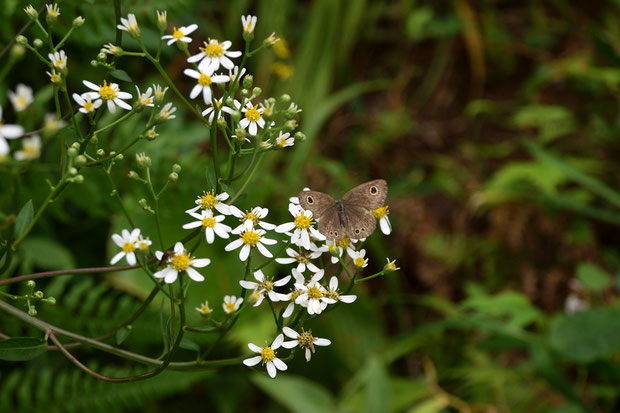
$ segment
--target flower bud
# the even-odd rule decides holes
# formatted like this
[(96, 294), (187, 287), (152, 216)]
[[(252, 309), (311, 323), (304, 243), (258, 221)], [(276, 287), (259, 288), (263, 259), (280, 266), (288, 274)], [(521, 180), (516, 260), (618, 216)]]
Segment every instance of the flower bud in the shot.
[(306, 136), (303, 132), (299, 131), (295, 133), (294, 136), (295, 141), (297, 141), (301, 142), (305, 141), (307, 137)]
[(89, 143), (90, 144), (96, 146), (98, 143), (98, 137), (95, 133), (95, 135), (93, 135)]
[(97, 60), (91, 60), (90, 63), (91, 66), (96, 67), (100, 64), (99, 63)]
[(241, 117), (241, 112), (237, 110), (234, 110), (230, 115), (233, 122), (237, 123), (240, 121)]
[(10, 56), (14, 59), (18, 59), (22, 57), (25, 53), (26, 50), (23, 45), (19, 44), (14, 44), (10, 51)]
[(290, 95), (286, 94), (283, 94), (280, 98), (281, 103), (285, 106), (290, 104), (291, 100), (291, 99)]
[(37, 315), (37, 311), (34, 307), (30, 307), (28, 311), (28, 315), (32, 317), (35, 317)]
[(40, 299), (44, 297), (44, 293), (41, 291), (39, 290), (35, 292), (34, 291), (33, 295), (35, 298)]
[(168, 180), (172, 182), (176, 182), (178, 179), (178, 173), (174, 172), (171, 172), (168, 177)]
[(248, 89), (244, 88), (240, 91), (241, 96), (245, 98), (249, 96), (249, 92)]
[(68, 172), (69, 176), (76, 176), (78, 174), (78, 170), (76, 168), (72, 167), (68, 169)]
[(85, 20), (82, 16), (78, 16), (73, 20), (72, 25), (74, 28), (78, 28), (82, 26), (84, 24)]
[(145, 169), (149, 168), (152, 164), (152, 159), (148, 156), (143, 152), (144, 153), (140, 153), (136, 154), (136, 156), (137, 162), (140, 168)]
[(161, 33), (165, 32), (167, 28), (168, 24), (167, 19), (167, 11), (160, 12), (158, 9), (157, 14), (157, 26)]
[(139, 206), (145, 209), (149, 208), (148, 202), (143, 198), (138, 201)]
[(227, 121), (222, 117), (219, 117), (216, 122), (218, 127), (223, 130), (225, 129), (227, 125)]
[(36, 285), (35, 281), (31, 280), (27, 281), (26, 285), (29, 289), (33, 289)]
[(49, 304), (54, 305), (56, 304), (56, 299), (53, 297), (49, 297), (44, 300), (45, 301)]
[(38, 49), (39, 48), (43, 46), (43, 41), (40, 39), (39, 38), (35, 38), (33, 41), (33, 47)]
[(243, 78), (242, 84), (245, 89), (250, 89), (253, 85), (253, 77), (252, 75), (248, 75)]
[(145, 133), (145, 137), (149, 140), (153, 140), (158, 136), (159, 136), (157, 132), (155, 131), (155, 127), (154, 126)]
[(294, 120), (290, 120), (285, 123), (284, 128), (285, 131), (290, 132), (297, 128), (298, 125), (296, 121)]
[(245, 130), (241, 128), (237, 128), (235, 131), (235, 135), (237, 136), (237, 139), (242, 140), (246, 137), (246, 132)]
[(173, 164), (172, 169), (172, 171), (176, 173), (180, 173), (182, 169), (182, 167), (178, 164)]
[(78, 184), (82, 184), (84, 181), (84, 176), (80, 174), (72, 178), (74, 183)]
[(73, 147), (69, 147), (67, 151), (67, 154), (69, 158), (73, 158), (78, 155), (78, 150)]
[(25, 36), (21, 35), (20, 35), (16, 37), (16, 43), (24, 46), (27, 45), (28, 45), (28, 40)]
[(24, 10), (24, 11), (28, 16), (31, 20), (36, 20), (38, 17), (38, 12), (37, 12), (32, 5), (28, 5)]
[(81, 154), (79, 155), (77, 155), (74, 159), (74, 164), (77, 166), (82, 166), (86, 164), (87, 163), (87, 159), (85, 155)]
[(124, 159), (124, 155), (123, 154), (119, 154), (115, 156), (114, 159), (118, 161), (122, 161)]
[(255, 87), (252, 92), (252, 98), (254, 98), (258, 96), (262, 93), (262, 89), (259, 87)]
[(99, 52), (97, 56), (98, 61), (105, 63), (107, 59), (106, 55), (107, 54), (103, 52)]
[(96, 151), (96, 155), (100, 158), (105, 156), (105, 150), (103, 149), (99, 149)]
[(60, 14), (58, 6), (55, 2), (54, 4), (46, 4), (47, 13), (46, 17), (46, 21), (49, 27), (54, 26), (57, 21)]
[(139, 180), (140, 178), (139, 174), (132, 170), (131, 169), (128, 173), (128, 178), (132, 179)]

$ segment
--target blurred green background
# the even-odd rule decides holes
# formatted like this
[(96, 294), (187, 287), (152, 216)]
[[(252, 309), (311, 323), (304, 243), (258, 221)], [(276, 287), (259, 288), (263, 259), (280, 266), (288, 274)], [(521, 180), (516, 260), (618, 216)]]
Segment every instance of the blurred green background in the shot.
[[(265, 159), (240, 207), (268, 206), (270, 223), (288, 221), (287, 199), (305, 186), (337, 195), (362, 182), (380, 177), (389, 181), (389, 201), (392, 235), (373, 234), (367, 244), (371, 261), (365, 275), (382, 269), (386, 257), (398, 259), (399, 272), (364, 283), (356, 290), (359, 300), (317, 319), (311, 327), (316, 336), (331, 338), (332, 346), (320, 348), (308, 364), (299, 355), (276, 380), (242, 366), (198, 373), (166, 372), (148, 381), (119, 385), (98, 382), (73, 367), (61, 354), (51, 353), (27, 363), (0, 363), (0, 411), (165, 411), (366, 412), (608, 412), (620, 410), (619, 207), (619, 171), (620, 1), (484, 1), (344, 0), (286, 1), (149, 0), (121, 2), (122, 14), (136, 13), (147, 47), (156, 47), (155, 10), (168, 10), (169, 27), (199, 24), (190, 52), (205, 38), (232, 39), (235, 51), (242, 48), (240, 15), (257, 14), (256, 42), (275, 31), (285, 41), (250, 60), (249, 69), (266, 96), (289, 93), (302, 109), (300, 127), (309, 139)], [(85, 173), (86, 184), (69, 188), (19, 250), (19, 266), (3, 277), (50, 269), (105, 265), (113, 252), (109, 235), (127, 226), (102, 175), (96, 169)], [(152, 285), (143, 275), (123, 272), (113, 276), (66, 276), (37, 284), (59, 301), (55, 307), (40, 307), (40, 318), (73, 331), (95, 336), (118, 326), (137, 307)], [(177, 102), (178, 118), (160, 127), (160, 137), (135, 148), (152, 156), (156, 179), (163, 184), (174, 162), (184, 166), (178, 182), (165, 197), (163, 222), (168, 243), (188, 234), (180, 226), (189, 220), (183, 212), (206, 187), (205, 169), (210, 166), (209, 148), (202, 125), (185, 122), (185, 109)], [(59, 37), (77, 14), (86, 17), (86, 23), (64, 48), (69, 56), (69, 89), (82, 92), (81, 79), (97, 82), (104, 71), (88, 65), (103, 44), (115, 41), (115, 25), (112, 1), (60, 1)], [(189, 312), (203, 300), (218, 304), (224, 294), (237, 294), (242, 267), (234, 253), (223, 253), (224, 241), (196, 253), (213, 259), (205, 283), (191, 285)], [(0, 206), (3, 216), (16, 212), (30, 198), (38, 206), (47, 194), (46, 178), (58, 155), (50, 146), (38, 166), (25, 169), (16, 184), (0, 167)], [(42, 65), (29, 53), (0, 85), (3, 108), (9, 107), (5, 91), (24, 81), (38, 92), (32, 116), (22, 120), (27, 131), (39, 127), (44, 111), (52, 111), (51, 90)], [(214, 357), (233, 357), (246, 351), (246, 343), (272, 340), (272, 320), (268, 308), (246, 313)], [(156, 237), (152, 217), (137, 206), (138, 199), (148, 196), (140, 185), (123, 177), (136, 166), (130, 156), (113, 170), (123, 198), (144, 233)], [(138, 321), (123, 347), (155, 357), (160, 350), (158, 303)], [(0, 33), (3, 47), (27, 21), (22, 1), (4, 0)], [(77, 352), (81, 359), (111, 375), (135, 373), (137, 366), (93, 350)], [(146, 61), (124, 57), (117, 64), (144, 88), (154, 82), (163, 83)], [(192, 85), (182, 73), (186, 58), (173, 47), (164, 49), (165, 69), (186, 94)], [(108, 134), (106, 144), (113, 149), (131, 140), (140, 125), (134, 118)], [(0, 318), (0, 332), (13, 336), (39, 335), (3, 314)], [(136, 49), (135, 41), (124, 35), (123, 48)], [(188, 347), (179, 357), (190, 360), (195, 353)], [(267, 270), (284, 276), (286, 268), (273, 266)], [(133, 92), (132, 82), (121, 82), (121, 89)], [(210, 338), (190, 336), (200, 346)], [(201, 323), (196, 312), (190, 322)]]

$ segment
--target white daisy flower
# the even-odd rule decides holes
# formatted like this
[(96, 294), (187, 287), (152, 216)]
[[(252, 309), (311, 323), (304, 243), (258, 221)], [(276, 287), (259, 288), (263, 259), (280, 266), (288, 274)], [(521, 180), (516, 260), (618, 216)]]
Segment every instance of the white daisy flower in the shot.
[(98, 99), (94, 102), (92, 102), (92, 98), (89, 92), (79, 95), (75, 92), (72, 96), (75, 101), (80, 105), (79, 111), (86, 114), (92, 114), (98, 108), (102, 105), (102, 100)]
[(231, 215), (230, 208), (233, 206), (229, 206), (222, 202), (230, 198), (226, 192), (215, 195), (214, 191), (209, 192), (203, 191), (203, 196), (197, 196), (197, 200), (195, 201), (196, 207), (190, 209), (185, 211), (185, 212), (189, 214), (198, 210), (198, 209), (209, 210), (215, 209), (222, 214), (227, 215)]
[(305, 357), (307, 362), (309, 362), (312, 354), (315, 350), (314, 346), (327, 346), (331, 344), (330, 340), (323, 338), (317, 338), (312, 336), (312, 330), (304, 331), (302, 327), (302, 332), (299, 333), (288, 327), (284, 327), (282, 331), (288, 337), (294, 340), (281, 343), (283, 347), (289, 349), (298, 346), (303, 349), (305, 349)]
[(272, 245), (278, 242), (275, 240), (263, 237), (266, 231), (259, 229), (255, 229), (250, 220), (246, 220), (244, 224), (244, 231), (237, 240), (231, 242), (225, 247), (225, 251), (231, 251), (241, 247), (239, 254), (240, 261), (245, 261), (248, 257), (252, 248), (255, 247), (259, 250), (262, 255), (268, 258), (274, 257), (272, 254), (264, 245)]
[(3, 111), (0, 105), (0, 153), (8, 153), (9, 147), (7, 139), (14, 139), (20, 137), (24, 134), (24, 128), (18, 125), (8, 124), (4, 124), (2, 115)]
[(336, 301), (330, 298), (325, 295), (327, 291), (318, 281), (324, 276), (324, 270), (320, 270), (309, 280), (307, 284), (295, 283), (295, 288), (301, 290), (302, 292), (295, 301), (295, 303), (307, 308), (308, 314), (312, 315), (315, 314), (319, 314), (326, 308), (327, 304), (334, 304)]
[(153, 99), (152, 95), (153, 91), (151, 87), (148, 87), (148, 88), (145, 93), (140, 93), (140, 91), (137, 85), (135, 85), (137, 93), (137, 103), (139, 107), (152, 107), (154, 106)]
[(137, 243), (140, 233), (140, 229), (136, 228), (130, 232), (124, 228), (121, 232), (121, 235), (115, 234), (112, 235), (112, 239), (115, 244), (123, 250), (118, 253), (111, 259), (110, 263), (113, 265), (115, 264), (124, 257), (125, 257), (129, 265), (136, 265), (136, 260), (135, 251), (137, 247)]
[(241, 19), (243, 31), (244, 34), (253, 34), (257, 21), (257, 16), (248, 15), (246, 16), (241, 16)]
[(228, 239), (231, 227), (222, 223), (226, 216), (222, 215), (214, 216), (212, 210), (208, 209), (206, 210), (202, 210), (200, 214), (194, 212), (188, 213), (198, 220), (184, 225), (183, 226), (184, 229), (190, 229), (200, 227), (204, 228), (207, 243), (212, 244), (214, 241), (216, 233), (221, 238)]
[(211, 71), (215, 71), (219, 69), (220, 65), (227, 69), (231, 69), (235, 66), (230, 58), (236, 58), (243, 54), (239, 51), (228, 51), (233, 42), (227, 41), (220, 43), (215, 39), (210, 39), (208, 43), (204, 41), (204, 47), (199, 47), (201, 52), (186, 59), (190, 63), (200, 62), (197, 67), (201, 70), (211, 69)]
[(222, 304), (224, 311), (228, 314), (232, 314), (238, 310), (243, 302), (243, 298), (240, 297), (238, 298), (234, 296), (225, 296), (223, 299), (223, 304)]
[(40, 158), (41, 144), (41, 140), (39, 135), (35, 134), (30, 137), (27, 137), (21, 140), (22, 145), (22, 149), (14, 153), (14, 158), (17, 160), (32, 160)]
[[(185, 271), (192, 280), (199, 282), (204, 280), (204, 277), (194, 268), (203, 268), (210, 264), (210, 259), (206, 258), (200, 259), (196, 259), (186, 250), (181, 242), (177, 242), (174, 247), (174, 253), (169, 256), (166, 261), (167, 267), (154, 273), (155, 278), (164, 278), (165, 283), (170, 284), (176, 281), (179, 273)], [(161, 261), (164, 256), (163, 251), (156, 251), (155, 255), (157, 259)]]
[(229, 76), (223, 75), (214, 75), (212, 70), (208, 67), (199, 70), (200, 72), (193, 69), (185, 69), (184, 74), (194, 79), (197, 79), (197, 84), (192, 89), (190, 93), (190, 98), (195, 99), (202, 91), (204, 102), (207, 104), (211, 103), (212, 94), (211, 85), (213, 83), (224, 83), (229, 81)]
[(121, 23), (116, 27), (121, 30), (127, 31), (132, 37), (136, 38), (140, 38), (140, 29), (138, 25), (134, 13), (129, 13), (127, 19), (120, 17)]
[(47, 4), (45, 5), (47, 10), (47, 15), (52, 18), (57, 18), (60, 14), (59, 8), (57, 4), (55, 3), (53, 4)]
[(60, 74), (56, 72), (55, 68), (54, 70), (53, 68), (51, 73), (47, 71), (46, 72), (46, 73), (49, 77), (51, 82), (57, 85), (58, 85), (62, 82), (62, 78)]
[(176, 118), (176, 115), (172, 114), (176, 111), (176, 107), (173, 107), (171, 102), (169, 102), (161, 109), (157, 116), (157, 121), (161, 122)]
[(335, 301), (340, 301), (344, 303), (351, 303), (356, 300), (357, 296), (353, 295), (341, 295), (338, 289), (338, 279), (336, 276), (332, 276), (329, 282), (329, 287), (325, 293), (325, 296), (334, 300)]
[(66, 126), (66, 122), (62, 119), (58, 119), (57, 114), (53, 113), (46, 113), (44, 117), (44, 124), (43, 128), (44, 134), (52, 135), (58, 132), (58, 131)]
[(265, 125), (265, 121), (262, 117), (263, 109), (257, 106), (252, 105), (249, 101), (242, 110), (244, 117), (240, 120), (239, 125), (240, 128), (245, 129), (247, 128), (250, 135), (256, 135), (258, 131), (258, 127), (263, 128)]
[(245, 230), (245, 224), (248, 220), (254, 228), (260, 227), (266, 230), (272, 230), (277, 227), (273, 224), (263, 221), (263, 219), (268, 215), (269, 209), (260, 207), (255, 207), (251, 210), (244, 213), (238, 208), (232, 205), (229, 208), (231, 214), (239, 219), (242, 222), (239, 226), (232, 230), (232, 234), (239, 234)]
[(121, 47), (111, 44), (113, 43), (109, 43), (105, 45), (104, 45), (102, 49), (103, 52), (114, 56), (120, 56), (123, 54), (123, 50)]
[(173, 35), (166, 35), (162, 36), (163, 40), (169, 39), (167, 45), (169, 46), (178, 41), (186, 43), (191, 43), (192, 39), (188, 35), (195, 31), (199, 27), (195, 24), (192, 24), (186, 27), (184, 26), (179, 28), (173, 27)]
[(383, 232), (386, 236), (390, 234), (392, 230), (391, 223), (388, 217), (389, 209), (388, 204), (381, 207), (370, 212), (375, 216), (375, 218), (379, 220), (379, 223), (382, 234)]
[(266, 346), (262, 348), (252, 343), (248, 344), (249, 349), (254, 352), (260, 354), (257, 356), (249, 358), (243, 361), (244, 364), (249, 367), (254, 366), (262, 362), (266, 367), (268, 373), (271, 378), (275, 378), (278, 369), (279, 370), (283, 371), (287, 370), (287, 366), (283, 361), (276, 357), (277, 352), (273, 351), (279, 348), (284, 340), (283, 334), (279, 334), (273, 342), (271, 346)]
[(149, 237), (144, 238), (141, 234), (136, 243), (137, 246), (139, 250), (143, 252), (147, 252), (149, 248), (150, 245), (152, 245), (152, 242)]
[(253, 306), (255, 307), (261, 304), (266, 294), (272, 302), (280, 301), (281, 294), (274, 291), (274, 287), (279, 287), (287, 284), (292, 276), (289, 275), (279, 280), (274, 282), (272, 278), (266, 278), (262, 271), (259, 270), (252, 273), (257, 282), (255, 282), (244, 280), (240, 280), (239, 283), (243, 288), (252, 290), (258, 293), (258, 296)]
[(244, 76), (246, 72), (246, 68), (242, 68), (240, 74), (239, 71), (239, 66), (235, 65), (233, 69), (229, 69), (229, 74), (230, 82), (235, 82), (235, 80), (240, 81), (243, 76)]
[(28, 86), (20, 83), (16, 87), (16, 92), (10, 91), (7, 92), (9, 98), (16, 112), (20, 112), (26, 109), (34, 100), (33, 95), (33, 90)]
[(311, 272), (315, 273), (319, 271), (319, 268), (310, 261), (316, 259), (321, 256), (323, 251), (317, 248), (310, 252), (302, 251), (298, 252), (291, 248), (287, 248), (286, 253), (289, 257), (276, 258), (276, 262), (282, 264), (289, 264), (297, 262), (296, 270), (302, 273), (308, 268)]
[(385, 266), (384, 267), (384, 271), (391, 272), (393, 272), (398, 270), (401, 268), (396, 266), (396, 262), (395, 260), (391, 260), (388, 258), (386, 258), (387, 262)]
[(291, 242), (296, 245), (305, 247), (304, 248), (310, 251), (311, 247), (310, 236), (317, 240), (325, 240), (325, 237), (313, 227), (314, 222), (312, 218), (312, 212), (304, 209), (297, 205), (289, 204), (289, 211), (294, 218), (293, 222), (282, 224), (275, 228), (275, 231), (279, 233), (284, 233), (295, 229), (291, 237)]
[(208, 304), (208, 300), (207, 299), (204, 303), (200, 304), (200, 306), (194, 308), (203, 316), (207, 316), (214, 310), (210, 308)]
[(65, 50), (61, 50), (56, 52), (47, 54), (49, 58), (56, 70), (61, 71), (65, 70), (67, 66), (67, 57), (64, 51)]
[(347, 252), (353, 261), (354, 265), (359, 269), (366, 267), (368, 264), (368, 259), (364, 258), (366, 253), (365, 249), (362, 249), (358, 251), (354, 251), (347, 248)]
[(206, 116), (210, 114), (208, 119), (209, 123), (213, 122), (215, 114), (215, 109), (214, 105), (216, 105), (219, 109), (217, 116), (217, 119), (220, 119), (224, 113), (232, 114), (234, 111), (233, 109), (227, 106), (222, 104), (222, 99), (216, 100), (215, 98), (214, 103), (212, 103), (202, 112), (202, 116)]
[(295, 141), (293, 137), (290, 137), (290, 133), (285, 133), (283, 134), (280, 130), (279, 136), (275, 138), (275, 145), (281, 148), (287, 147), (289, 146), (293, 146)]
[(100, 99), (107, 102), (107, 108), (111, 113), (115, 113), (117, 105), (123, 109), (130, 110), (133, 108), (128, 104), (121, 99), (129, 99), (133, 96), (129, 93), (120, 91), (118, 84), (114, 83), (107, 84), (105, 80), (103, 81), (103, 85), (99, 86), (87, 80), (83, 80), (83, 84), (94, 92), (87, 92), (92, 99)]

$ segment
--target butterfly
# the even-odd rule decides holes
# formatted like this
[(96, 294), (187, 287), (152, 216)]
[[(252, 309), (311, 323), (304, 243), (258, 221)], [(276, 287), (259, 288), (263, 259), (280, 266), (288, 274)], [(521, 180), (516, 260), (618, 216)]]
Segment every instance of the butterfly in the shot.
[(376, 219), (371, 211), (384, 205), (387, 194), (387, 182), (381, 178), (358, 185), (346, 193), (341, 200), (334, 200), (330, 195), (316, 191), (301, 191), (298, 195), (301, 207), (312, 212), (313, 216), (318, 222), (318, 231), (329, 240), (337, 241), (346, 236), (352, 239), (359, 239), (368, 237), (376, 229)]

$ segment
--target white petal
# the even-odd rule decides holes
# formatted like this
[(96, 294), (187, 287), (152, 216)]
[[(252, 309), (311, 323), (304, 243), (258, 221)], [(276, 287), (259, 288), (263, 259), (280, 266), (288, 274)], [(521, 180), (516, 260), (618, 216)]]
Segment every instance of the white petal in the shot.
[(235, 249), (236, 249), (243, 244), (243, 240), (239, 238), (239, 239), (233, 241), (226, 245), (225, 250), (226, 251), (231, 251)]
[(176, 281), (176, 280), (178, 276), (178, 272), (177, 270), (173, 268), (169, 268), (170, 270), (166, 275), (164, 279), (165, 283), (170, 284)]
[(211, 260), (207, 258), (202, 258), (204, 259), (195, 259), (191, 261), (190, 265), (197, 268), (202, 268), (210, 264)]
[[(245, 261), (248, 257), (250, 253), (251, 248), (250, 246), (246, 244), (241, 249), (239, 254), (239, 258), (241, 261)], [(261, 245), (260, 243), (256, 245)]]
[(129, 265), (135, 265), (136, 263), (136, 257), (134, 252), (129, 252), (128, 254), (127, 252), (126, 258)]
[(281, 360), (277, 358), (274, 358), (273, 362), (277, 369), (283, 371), (287, 370), (287, 365)]
[(267, 363), (266, 364), (267, 372), (271, 378), (275, 378), (277, 372), (273, 362), (269, 362)]
[(291, 338), (295, 339), (300, 335), (296, 331), (290, 328), (285, 326), (282, 330), (285, 335)]
[(282, 286), (287, 284), (291, 278), (291, 275), (287, 275), (287, 276), (275, 282), (274, 281), (274, 286), (278, 286), (276, 287)]
[(282, 343), (284, 340), (284, 336), (283, 334), (279, 334), (274, 340), (271, 346), (272, 349), (274, 350), (280, 347)]
[(261, 361), (261, 355), (246, 359), (243, 362), (243, 364), (250, 367), (259, 364)]
[(202, 226), (202, 222), (200, 221), (195, 221), (187, 224), (185, 224), (181, 227), (184, 229), (189, 229), (196, 228)]
[[(259, 242), (256, 246), (263, 256), (269, 258), (273, 257), (272, 253), (261, 243)], [(246, 259), (242, 259), (243, 262)]]
[(95, 91), (98, 92), (99, 92), (100, 88), (99, 86), (89, 81), (85, 80), (83, 80), (83, 84), (90, 89)]
[(314, 345), (321, 346), (327, 346), (331, 344), (331, 341), (327, 339), (323, 338), (316, 338), (313, 343)]
[(192, 280), (199, 282), (204, 281), (204, 276), (203, 276), (193, 268), (192, 267), (188, 267), (186, 270), (187, 273)]
[(253, 136), (257, 134), (257, 127), (256, 122), (250, 122), (248, 130), (249, 134)]
[(190, 93), (190, 97), (191, 99), (195, 99), (200, 93), (203, 88), (203, 86), (199, 84), (196, 84), (192, 89)]
[(294, 341), (287, 341), (282, 343), (282, 347), (287, 348), (285, 349), (290, 349), (298, 345), (298, 341), (296, 340), (292, 340)]
[(288, 223), (282, 224), (276, 227), (275, 230), (278, 233), (282, 233), (290, 231), (294, 229), (295, 227), (295, 223), (293, 222)]
[(352, 295), (341, 295), (339, 298), (339, 300), (345, 303), (351, 303), (355, 301), (357, 297), (358, 296)]
[(256, 289), (257, 287), (257, 283), (248, 281), (246, 280), (240, 280), (239, 283), (243, 288), (250, 289)]
[(110, 264), (113, 265), (115, 264), (126, 254), (125, 251), (122, 251), (118, 253), (111, 259)]

